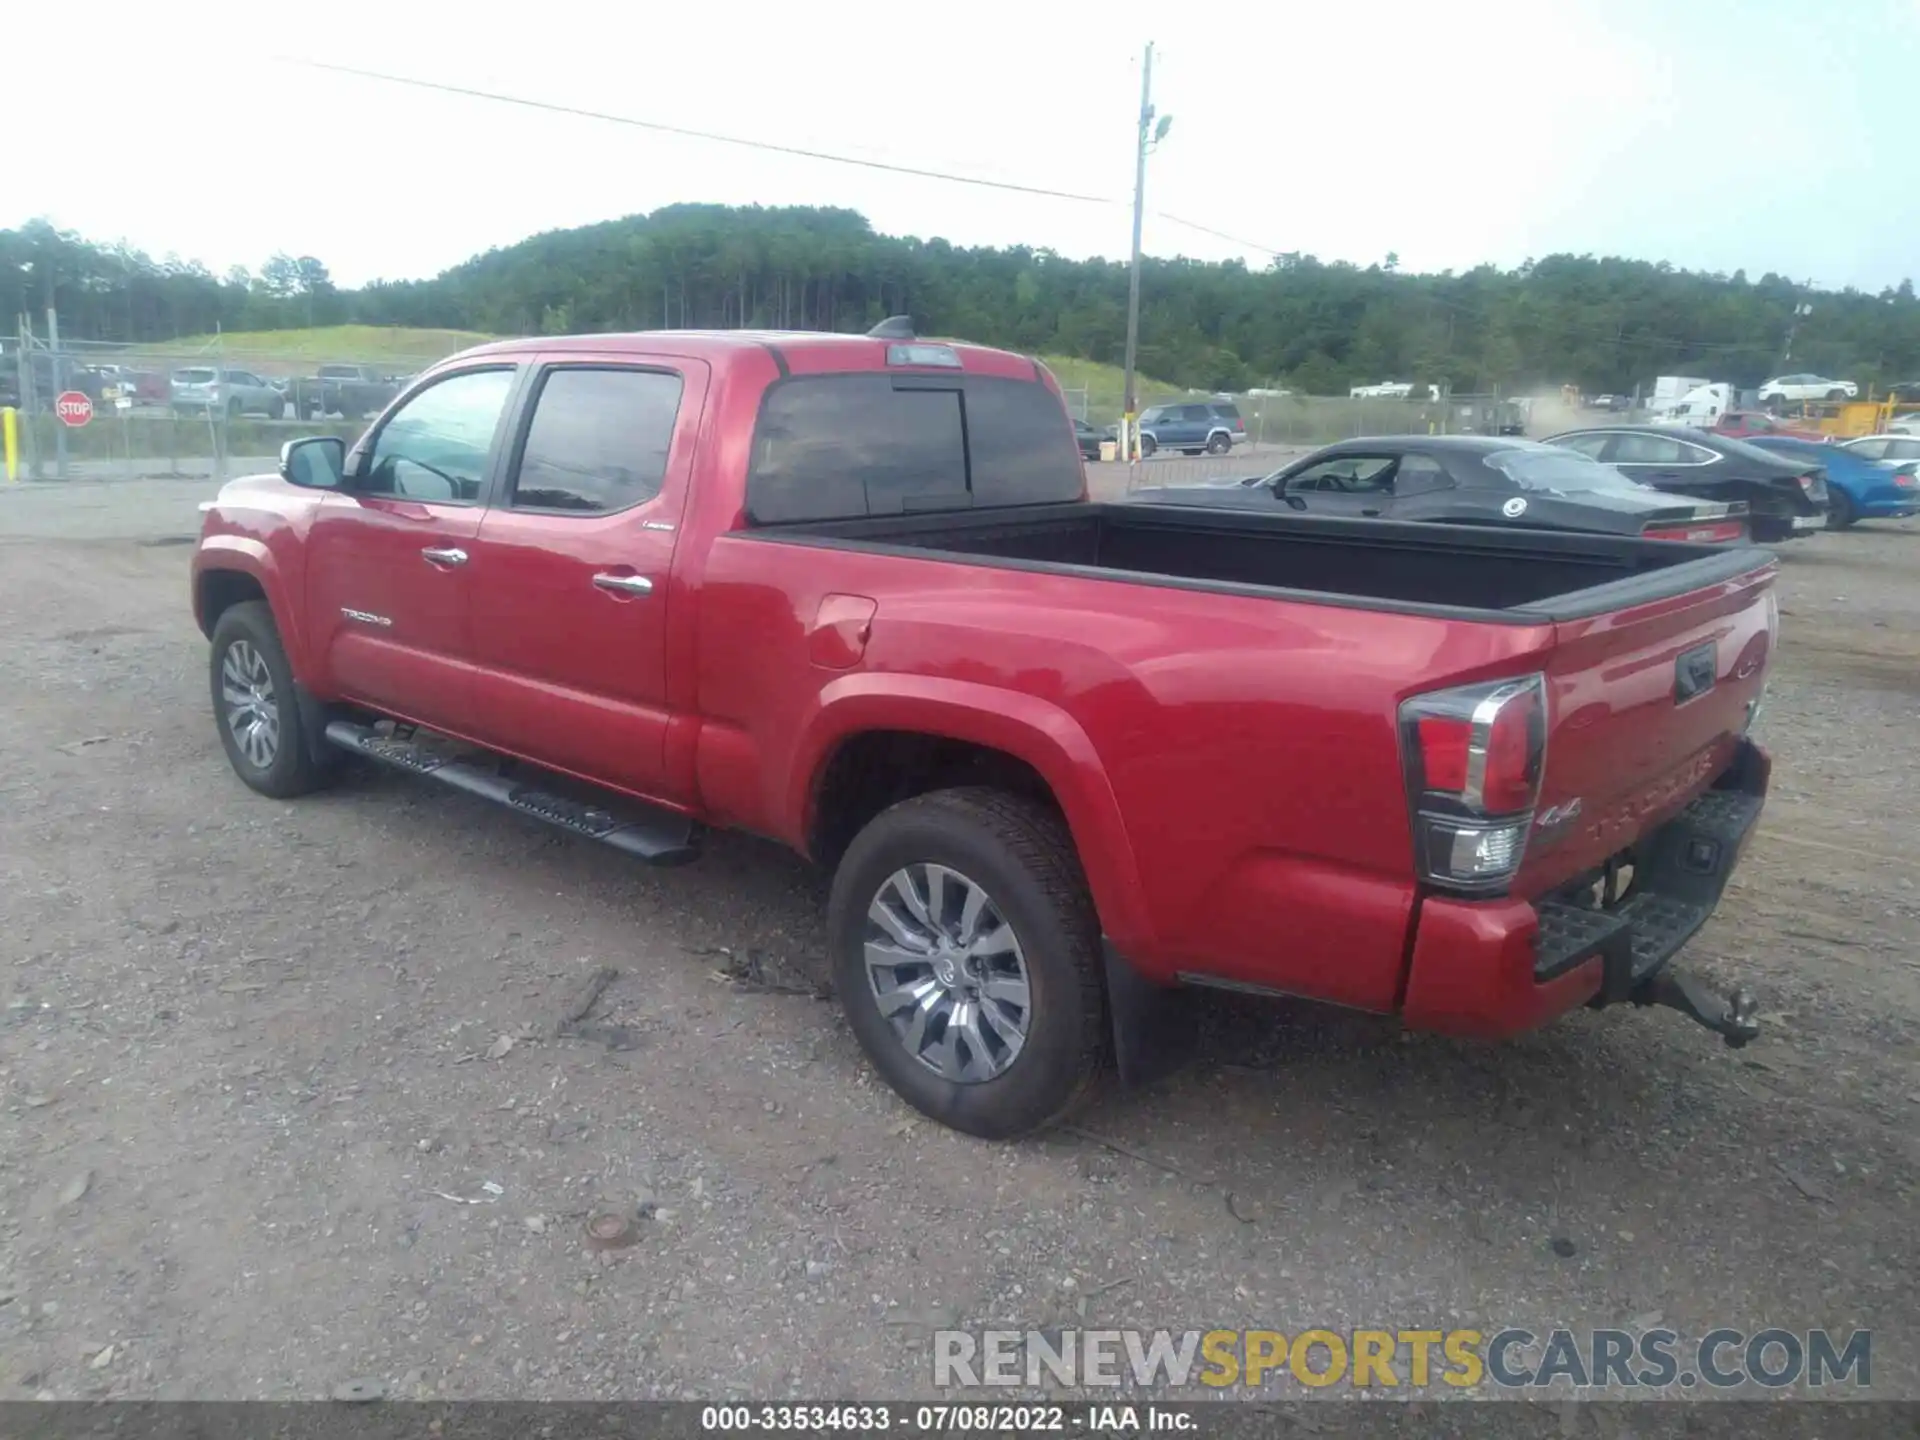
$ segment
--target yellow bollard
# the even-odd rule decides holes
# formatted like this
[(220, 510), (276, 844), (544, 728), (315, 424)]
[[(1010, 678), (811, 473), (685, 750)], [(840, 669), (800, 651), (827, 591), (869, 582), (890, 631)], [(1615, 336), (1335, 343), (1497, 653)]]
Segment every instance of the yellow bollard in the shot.
[(17, 479), (18, 469), (18, 449), (17, 412), (12, 406), (0, 410), (0, 429), (4, 434), (4, 459), (6, 480), (11, 483)]

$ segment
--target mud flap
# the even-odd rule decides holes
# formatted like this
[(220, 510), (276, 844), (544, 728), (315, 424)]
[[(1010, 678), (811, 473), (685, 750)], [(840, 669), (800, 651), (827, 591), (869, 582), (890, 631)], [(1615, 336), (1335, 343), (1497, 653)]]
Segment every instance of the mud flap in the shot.
[(1102, 947), (1116, 1071), (1123, 1087), (1148, 1085), (1184, 1066), (1195, 1054), (1197, 1034), (1195, 997), (1187, 987), (1160, 985), (1144, 977), (1103, 936)]

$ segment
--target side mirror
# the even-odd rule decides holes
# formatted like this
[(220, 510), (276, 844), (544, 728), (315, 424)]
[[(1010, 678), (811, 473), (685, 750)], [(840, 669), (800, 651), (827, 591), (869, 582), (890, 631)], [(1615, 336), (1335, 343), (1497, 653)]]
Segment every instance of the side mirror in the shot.
[(300, 488), (335, 489), (340, 487), (344, 474), (346, 447), (344, 440), (333, 436), (317, 436), (290, 441), (282, 447), (278, 468), (279, 477)]

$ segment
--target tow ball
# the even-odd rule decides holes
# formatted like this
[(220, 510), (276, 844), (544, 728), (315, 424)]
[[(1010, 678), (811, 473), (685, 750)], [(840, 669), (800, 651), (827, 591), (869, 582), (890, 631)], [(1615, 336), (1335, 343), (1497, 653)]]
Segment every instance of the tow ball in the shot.
[(1739, 987), (1724, 996), (1682, 973), (1664, 968), (1633, 991), (1631, 999), (1636, 1006), (1662, 1006), (1674, 1009), (1720, 1035), (1730, 1048), (1744, 1047), (1760, 1033), (1754, 1017), (1758, 1003), (1749, 991)]

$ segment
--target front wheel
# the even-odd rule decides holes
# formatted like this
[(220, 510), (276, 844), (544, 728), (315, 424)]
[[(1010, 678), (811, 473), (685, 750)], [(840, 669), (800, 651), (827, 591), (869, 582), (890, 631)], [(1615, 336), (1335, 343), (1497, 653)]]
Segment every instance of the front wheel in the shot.
[(1839, 388), (1835, 388), (1828, 391), (1826, 398), (1830, 401), (1845, 401), (1848, 397), (1846, 391)]
[(1784, 415), (1787, 409), (1787, 403), (1783, 395), (1774, 395), (1763, 399), (1765, 407), (1770, 414), (1776, 417)]
[(210, 656), (211, 698), (222, 744), (235, 773), (252, 789), (275, 798), (293, 798), (324, 785), (328, 769), (313, 757), (297, 701), (293, 676), (269, 608), (265, 601), (250, 601), (231, 606), (220, 615), (213, 632)]
[(834, 981), (856, 1039), (887, 1083), (916, 1109), (956, 1129), (988, 1139), (1013, 1138), (1056, 1122), (1090, 1091), (1106, 1059), (1106, 1011), (1100, 970), (1098, 922), (1067, 826), (1050, 807), (989, 788), (962, 788), (923, 794), (884, 811), (855, 838), (836, 871), (827, 917)]
[(1851, 527), (1858, 519), (1857, 509), (1848, 495), (1843, 491), (1829, 484), (1828, 491), (1828, 508), (1826, 528), (1833, 530), (1841, 530)]

